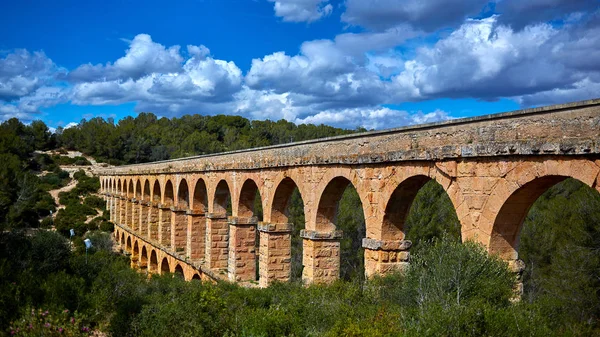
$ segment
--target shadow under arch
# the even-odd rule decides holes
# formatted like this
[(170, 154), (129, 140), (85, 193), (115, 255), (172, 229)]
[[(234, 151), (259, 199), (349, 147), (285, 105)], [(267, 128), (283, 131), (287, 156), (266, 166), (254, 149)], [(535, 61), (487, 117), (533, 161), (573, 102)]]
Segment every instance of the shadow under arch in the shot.
[(132, 255), (131, 257), (132, 261), (137, 262), (139, 258), (139, 248), (138, 241), (135, 241), (134, 245), (133, 246), (133, 250)]
[(180, 209), (186, 210), (189, 208), (190, 202), (190, 196), (188, 186), (186, 179), (181, 179), (180, 184), (179, 182), (177, 201), (177, 208)]
[(184, 273), (183, 269), (180, 264), (177, 264), (175, 267), (174, 272), (174, 276), (179, 278), (184, 279)]
[(148, 267), (148, 255), (147, 251), (146, 246), (142, 246), (142, 248), (140, 256), (139, 265), (141, 269), (147, 269)]
[(150, 256), (149, 271), (154, 273), (158, 272), (158, 260), (156, 251), (153, 249), (151, 252)]
[(164, 257), (161, 262), (160, 267), (160, 274), (162, 275), (170, 273), (170, 268), (168, 260), (166, 257)]

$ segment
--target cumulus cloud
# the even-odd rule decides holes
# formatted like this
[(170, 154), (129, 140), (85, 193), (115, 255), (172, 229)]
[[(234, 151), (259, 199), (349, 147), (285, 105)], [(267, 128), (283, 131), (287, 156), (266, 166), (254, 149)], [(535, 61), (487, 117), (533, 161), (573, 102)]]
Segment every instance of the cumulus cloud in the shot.
[(421, 30), (430, 32), (438, 29), (456, 26), (461, 24), (465, 18), (478, 14), (487, 4), (488, 0), (375, 0), (368, 1), (359, 0), (347, 0), (345, 4), (346, 10), (342, 15), (342, 21), (352, 25), (361, 26), (375, 31), (385, 30), (401, 24), (406, 24)]
[(590, 61), (589, 56), (596, 55), (600, 51), (600, 47), (597, 28), (585, 29), (575, 26), (559, 29), (547, 24), (530, 25), (519, 31), (503, 25), (496, 25), (497, 16), (479, 20), (471, 20), (431, 47), (421, 48), (413, 59), (405, 61), (403, 71), (392, 78), (400, 98), (421, 99), (444, 97), (468, 97), (482, 99), (492, 99), (526, 95), (558, 88), (567, 88), (600, 70), (600, 65)]
[[(73, 81), (78, 82), (85, 82), (101, 80), (122, 80), (131, 79), (135, 80), (153, 73), (168, 73), (177, 72), (181, 69), (181, 65), (183, 58), (180, 53), (180, 45), (172, 46), (168, 48), (151, 40), (151, 36), (146, 34), (138, 34), (133, 40), (129, 41), (129, 48), (124, 56), (112, 63), (92, 65), (88, 64), (78, 67), (69, 74), (69, 78)], [(201, 53), (201, 47), (188, 46), (189, 51)]]
[(37, 51), (32, 53), (23, 49), (18, 49), (13, 52), (8, 54), (4, 58), (0, 58), (0, 101), (11, 101), (31, 94), (41, 87), (59, 78), (66, 72), (54, 64), (52, 60), (45, 55), (43, 51)]
[(125, 56), (106, 66), (92, 66), (95, 70), (93, 74), (88, 72), (89, 67), (78, 67), (69, 77), (76, 81), (72, 91), (71, 99), (74, 104), (83, 105), (91, 104), (95, 105), (120, 104), (127, 102), (138, 102), (138, 109), (160, 109), (164, 116), (189, 112), (191, 107), (195, 107), (194, 113), (201, 104), (231, 101), (232, 95), (240, 89), (243, 77), (240, 69), (233, 62), (211, 58), (209, 49), (204, 46), (187, 45), (188, 59), (184, 58), (180, 51), (180, 46), (165, 47), (152, 41), (150, 36), (141, 33), (132, 40)]
[(312, 22), (318, 20), (331, 14), (333, 9), (332, 5), (328, 3), (330, 0), (268, 0), (274, 4), (275, 15), (282, 18), (287, 22)]

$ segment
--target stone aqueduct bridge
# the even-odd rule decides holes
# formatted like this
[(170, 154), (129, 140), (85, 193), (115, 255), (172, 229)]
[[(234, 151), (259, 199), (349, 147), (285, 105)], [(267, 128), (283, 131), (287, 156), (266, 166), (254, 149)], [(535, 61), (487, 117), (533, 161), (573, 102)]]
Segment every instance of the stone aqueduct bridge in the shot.
[[(453, 204), (461, 224), (463, 240), (474, 240), (483, 244), (489, 251), (517, 265), (520, 227), (531, 205), (548, 188), (568, 177), (572, 177), (600, 191), (600, 99), (589, 101), (437, 123), (211, 155), (106, 169), (96, 172), (100, 177), (102, 190), (110, 207), (112, 220), (116, 223), (115, 237), (132, 256), (132, 263), (151, 272), (180, 272), (186, 279), (199, 278), (228, 279), (234, 281), (255, 281), (258, 257), (259, 285), (265, 286), (274, 281), (286, 281), (290, 278), (292, 229), (288, 219), (288, 206), (292, 192), (297, 186), (304, 202), (305, 228), (300, 235), (303, 240), (303, 281), (308, 282), (329, 282), (339, 277), (341, 232), (336, 229), (336, 208), (345, 188), (351, 183), (360, 196), (366, 223), (366, 236), (363, 240), (366, 275), (371, 276), (402, 268), (408, 260), (411, 243), (405, 239), (404, 223), (415, 195), (428, 180), (434, 179), (444, 188)], [(253, 207), (258, 190), (263, 211), (263, 221), (257, 222)], [(228, 197), (231, 201), (231, 216), (226, 213)], [(260, 243), (257, 253), (255, 246), (257, 235)]]

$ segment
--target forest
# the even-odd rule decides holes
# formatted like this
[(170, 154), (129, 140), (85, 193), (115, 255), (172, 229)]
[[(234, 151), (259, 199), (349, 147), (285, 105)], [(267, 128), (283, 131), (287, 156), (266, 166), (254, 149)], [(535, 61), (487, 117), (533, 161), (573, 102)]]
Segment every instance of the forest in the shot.
[[(410, 266), (405, 273), (365, 280), (360, 241), (365, 234), (362, 208), (355, 190), (348, 186), (338, 208), (338, 227), (343, 231), (340, 281), (330, 285), (302, 285), (300, 281), (302, 246), (297, 232), (303, 227), (304, 217), (300, 193), (294, 193), (289, 212), (295, 227), (292, 252), (293, 282), (274, 285), (265, 289), (244, 288), (225, 282), (212, 283), (186, 282), (170, 275), (148, 277), (131, 268), (127, 257), (114, 252), (109, 234), (113, 231), (103, 200), (96, 195), (100, 182), (79, 170), (71, 176), (60, 167), (86, 164), (86, 158), (72, 159), (60, 155), (63, 150), (77, 150), (99, 161), (115, 165), (144, 162), (347, 134), (366, 130), (343, 130), (321, 125), (297, 125), (284, 121), (250, 121), (240, 117), (194, 115), (168, 119), (145, 113), (118, 121), (99, 119), (83, 120), (78, 126), (51, 133), (41, 120), (26, 125), (14, 118), (0, 124), (0, 334), (22, 336), (86, 336), (101, 333), (111, 336), (551, 336), (600, 336), (600, 193), (577, 181), (569, 178), (547, 190), (530, 209), (521, 232), (519, 253), (526, 266), (522, 279), (524, 292), (515, 302), (515, 276), (504, 263), (473, 242), (461, 243), (459, 222), (451, 202), (439, 184), (432, 180), (421, 189), (411, 207), (407, 224), (407, 238), (413, 241)], [(48, 192), (71, 183), (76, 185), (71, 191), (61, 193), (57, 204)], [(82, 239), (89, 238), (94, 246), (87, 252)], [(57, 150), (51, 156), (38, 151)]]

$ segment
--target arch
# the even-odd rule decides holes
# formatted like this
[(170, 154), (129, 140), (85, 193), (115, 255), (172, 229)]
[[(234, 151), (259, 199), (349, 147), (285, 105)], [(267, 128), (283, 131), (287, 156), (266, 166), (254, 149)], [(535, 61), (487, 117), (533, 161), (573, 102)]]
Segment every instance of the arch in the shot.
[(131, 236), (127, 236), (126, 247), (127, 252), (131, 252), (132, 251), (132, 247)]
[(319, 199), (319, 205), (317, 209), (315, 228), (317, 231), (324, 232), (331, 232), (337, 229), (335, 225), (338, 205), (343, 193), (348, 186), (352, 184), (351, 181), (344, 177), (339, 176), (332, 179), (327, 185), (323, 191)]
[(166, 274), (171, 272), (170, 269), (168, 259), (165, 257), (164, 257), (161, 262), (160, 269), (160, 273), (161, 275)]
[(127, 193), (127, 197), (130, 198), (132, 198), (134, 195), (134, 186), (133, 179), (130, 179), (129, 182)]
[(164, 194), (164, 196), (162, 202), (166, 207), (170, 207), (173, 206), (174, 200), (174, 188), (172, 182), (168, 179), (165, 185)]
[(225, 180), (221, 180), (217, 185), (214, 196), (213, 201), (213, 213), (220, 214), (227, 214), (227, 204), (230, 199), (230, 190), (228, 185)]
[(117, 184), (117, 188), (116, 193), (121, 194), (123, 193), (121, 185), (121, 180), (118, 180)]
[(187, 183), (186, 179), (182, 179), (179, 184), (178, 193), (177, 204), (177, 208), (180, 209), (189, 209), (190, 202), (189, 195), (188, 183)]
[(123, 233), (121, 233), (121, 244), (124, 245), (125, 245), (125, 234)]
[(142, 248), (140, 256), (139, 264), (141, 268), (147, 268), (148, 266), (148, 256), (146, 246), (142, 246)]
[(551, 187), (567, 178), (564, 176), (547, 176), (535, 179), (522, 186), (511, 194), (509, 198), (504, 202), (497, 215), (494, 221), (489, 246), (489, 252), (493, 254), (497, 254), (501, 257), (509, 260), (518, 258), (518, 248), (521, 229), (526, 216), (534, 202), (547, 190)]
[(258, 187), (254, 180), (250, 179), (246, 179), (244, 183), (240, 192), (239, 198), (238, 211), (238, 216), (241, 217), (249, 218), (256, 215), (255, 204), (255, 200), (258, 194), (259, 200), (262, 206), (262, 200), (259, 191)]
[(387, 202), (381, 231), (381, 238), (385, 240), (402, 240), (405, 238), (404, 225), (415, 197), (419, 191), (427, 182), (431, 180), (430, 176), (420, 175), (416, 175), (408, 178), (399, 183)]
[(161, 193), (161, 188), (160, 184), (158, 180), (155, 180), (154, 183), (152, 197), (152, 201), (156, 203), (160, 203), (161, 201), (162, 194)]
[(271, 216), (271, 222), (276, 223), (285, 223), (289, 222), (289, 205), (291, 198), (293, 192), (298, 186), (292, 178), (286, 177), (279, 183), (275, 191), (272, 203)]
[(174, 273), (175, 276), (183, 279), (184, 277), (184, 273), (183, 269), (180, 264), (178, 264), (175, 266)]
[(518, 251), (520, 232), (525, 218), (534, 202), (548, 189), (558, 183), (568, 178), (573, 178), (593, 188), (596, 181), (600, 175), (600, 169), (593, 161), (582, 159), (561, 160), (540, 158), (535, 161), (523, 162), (518, 165), (496, 184), (484, 206), (479, 225), (482, 236), (475, 238), (486, 245), (490, 253), (499, 255), (502, 259), (511, 260), (518, 259)]
[(208, 211), (208, 197), (207, 188), (205, 182), (202, 178), (199, 178), (196, 183), (194, 189), (193, 194), (192, 207), (194, 211), (203, 213)]
[(143, 200), (147, 202), (150, 201), (150, 197), (151, 193), (150, 188), (150, 183), (149, 179), (146, 179), (144, 183), (143, 198)]
[(132, 257), (134, 259), (138, 259), (139, 257), (139, 248), (138, 241), (136, 240), (133, 246), (133, 250)]
[(200, 281), (201, 279), (200, 275), (197, 273), (196, 273), (192, 276), (192, 280), (196, 280)]
[(150, 272), (157, 272), (158, 270), (158, 260), (156, 251), (153, 249), (151, 252), (150, 258), (150, 262), (149, 266)]
[(135, 198), (138, 200), (142, 200), (142, 187), (140, 179), (138, 179), (136, 183), (135, 192)]

